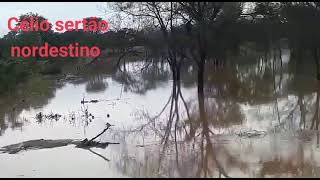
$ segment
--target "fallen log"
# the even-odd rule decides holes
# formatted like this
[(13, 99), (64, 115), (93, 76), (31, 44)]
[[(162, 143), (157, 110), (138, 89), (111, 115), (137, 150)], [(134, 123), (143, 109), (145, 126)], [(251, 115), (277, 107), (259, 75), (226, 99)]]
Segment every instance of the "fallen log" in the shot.
[(89, 144), (83, 145), (81, 140), (63, 139), (54, 140), (46, 139), (48, 140), (42, 139), (37, 139), (39, 140), (34, 140), (26, 141), (19, 143), (6, 146), (0, 148), (0, 153), (16, 154), (24, 150), (33, 150), (44, 149), (48, 149), (66, 146), (71, 145), (71, 144), (76, 145), (77, 148), (82, 148), (86, 149), (94, 147), (103, 149), (107, 147), (110, 144), (120, 144), (118, 143), (106, 142), (100, 143), (102, 142), (96, 142), (94, 141)]
[(93, 138), (89, 140), (87, 138), (83, 140), (68, 139), (48, 140), (42, 139), (25, 141), (20, 143), (10, 145), (6, 146), (0, 148), (0, 152), (3, 153), (15, 154), (18, 153), (23, 150), (29, 150), (44, 149), (60, 147), (66, 146), (71, 144), (76, 145), (77, 148), (81, 148), (88, 149), (93, 147), (100, 148), (105, 148), (110, 144), (121, 144), (119, 143), (105, 142), (101, 142), (93, 141), (107, 131), (112, 125), (111, 126), (108, 122), (106, 127), (103, 131)]

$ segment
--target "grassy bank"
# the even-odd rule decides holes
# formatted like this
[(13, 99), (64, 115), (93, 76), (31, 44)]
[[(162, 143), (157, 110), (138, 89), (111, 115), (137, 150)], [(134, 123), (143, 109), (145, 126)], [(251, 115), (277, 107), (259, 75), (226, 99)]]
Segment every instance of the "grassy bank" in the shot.
[(29, 76), (32, 75), (32, 70), (26, 64), (10, 63), (0, 63), (0, 94), (2, 94), (8, 91), (13, 90), (16, 86), (18, 84), (28, 79)]
[(18, 85), (25, 82), (35, 76), (40, 75), (54, 73), (60, 73), (60, 67), (52, 64), (47, 65), (43, 63), (36, 63), (32, 61), (10, 61), (1, 59), (0, 62), (0, 94), (5, 94), (11, 91), (15, 90)]

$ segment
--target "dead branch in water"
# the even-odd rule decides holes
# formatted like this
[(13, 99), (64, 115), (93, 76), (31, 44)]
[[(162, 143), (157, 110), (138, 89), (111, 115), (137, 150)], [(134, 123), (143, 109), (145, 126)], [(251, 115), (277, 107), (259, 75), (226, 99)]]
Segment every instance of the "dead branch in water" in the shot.
[(77, 148), (81, 148), (88, 149), (92, 147), (101, 148), (105, 148), (110, 144), (119, 144), (121, 143), (104, 142), (104, 143), (93, 141), (107, 131), (112, 125), (111, 126), (108, 122), (107, 124), (107, 128), (106, 128), (99, 134), (90, 140), (89, 139), (89, 142), (87, 138), (81, 141), (82, 140), (64, 139), (52, 140), (48, 140), (42, 139), (25, 141), (20, 143), (10, 145), (6, 146), (0, 148), (0, 154), (4, 153), (15, 154), (23, 150), (34, 149), (44, 149), (60, 147), (65, 146), (72, 144), (76, 145)]
[(106, 128), (99, 134), (90, 140), (89, 141), (85, 141), (84, 144), (85, 145), (90, 145), (95, 139), (99, 137), (103, 134), (112, 126), (114, 126), (108, 123), (107, 124), (107, 128)]
[(80, 104), (93, 103), (104, 102), (113, 101), (128, 100), (131, 98), (126, 98), (120, 99), (122, 98), (110, 99), (99, 99), (89, 100), (91, 101), (87, 100), (86, 100), (83, 98), (80, 102), (82, 103)]

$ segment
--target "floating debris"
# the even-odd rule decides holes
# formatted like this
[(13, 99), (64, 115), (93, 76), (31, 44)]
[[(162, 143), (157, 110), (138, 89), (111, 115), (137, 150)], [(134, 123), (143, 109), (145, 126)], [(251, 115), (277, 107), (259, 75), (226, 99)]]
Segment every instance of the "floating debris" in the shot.
[(48, 119), (53, 119), (57, 120), (63, 115), (57, 114), (52, 114), (51, 112), (51, 114), (44, 116)]
[(122, 99), (118, 98), (114, 99), (107, 99), (93, 100), (88, 101), (90, 100), (86, 100), (83, 98), (80, 102), (82, 103), (80, 104), (91, 103), (96, 103), (104, 101), (103, 102), (115, 101), (126, 100), (130, 99), (131, 98), (126, 98)]
[(90, 103), (95, 103), (100, 102), (98, 100), (94, 100), (86, 101), (83, 99), (82, 101), (81, 99), (81, 104)]
[(242, 132), (241, 131), (237, 135), (240, 137), (245, 137), (249, 138), (256, 137), (264, 137), (267, 133), (266, 131), (250, 130)]
[(40, 112), (36, 114), (36, 118), (37, 122), (41, 123), (43, 120), (43, 114)]
[(56, 114), (51, 113), (47, 115), (46, 115), (41, 112), (39, 112), (38, 114), (37, 112), (35, 119), (36, 117), (37, 122), (40, 123), (45, 119), (55, 120), (58, 121), (62, 115), (56, 113)]

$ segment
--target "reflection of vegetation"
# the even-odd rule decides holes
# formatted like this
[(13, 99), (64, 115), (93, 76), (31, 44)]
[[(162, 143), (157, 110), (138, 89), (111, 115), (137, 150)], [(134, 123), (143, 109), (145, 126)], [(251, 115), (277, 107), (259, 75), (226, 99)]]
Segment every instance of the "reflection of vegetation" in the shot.
[(285, 173), (290, 172), (291, 175), (295, 177), (316, 177), (315, 171), (316, 171), (315, 167), (307, 162), (307, 163), (299, 161), (297, 165), (294, 161), (295, 160), (288, 160), (288, 161), (275, 158), (275, 159), (263, 163), (263, 167), (262, 168), (259, 176), (262, 177), (269, 177), (271, 176), (276, 177), (280, 177)]
[[(1, 99), (0, 108), (0, 133), (10, 126), (14, 128), (22, 127), (24, 121), (17, 118), (24, 109), (40, 107), (48, 103), (49, 99), (53, 97), (57, 85), (51, 81), (38, 77), (39, 66), (31, 63), (34, 59), (30, 57), (30, 63), (10, 64), (8, 50), (12, 44), (27, 45), (40, 45), (47, 41), (52, 45), (63, 45), (77, 41), (81, 44), (96, 45), (103, 49), (107, 48), (106, 52), (114, 56), (111, 63), (93, 64), (106, 57), (100, 57), (88, 63), (77, 63), (63, 68), (50, 58), (51, 64), (42, 66), (42, 75), (62, 72), (66, 78), (74, 74), (82, 76), (69, 82), (73, 84), (85, 84), (87, 93), (104, 92), (108, 86), (105, 80), (105, 75), (110, 75), (113, 80), (123, 85), (124, 90), (144, 95), (150, 90), (158, 88), (161, 83), (172, 79), (172, 91), (169, 99), (165, 106), (157, 116), (145, 115), (147, 122), (134, 131), (153, 132), (162, 144), (156, 158), (146, 155), (144, 164), (125, 153), (118, 166), (124, 173), (139, 177), (179, 176), (184, 177), (205, 177), (218, 176), (213, 170), (218, 169), (219, 176), (229, 177), (228, 167), (238, 167), (243, 171), (247, 170), (248, 165), (235, 157), (222, 146), (216, 144), (214, 136), (217, 130), (241, 126), (246, 118), (241, 108), (242, 104), (258, 107), (264, 105), (273, 108), (278, 121), (276, 126), (284, 129), (286, 124), (288, 128), (319, 129), (319, 106), (320, 52), (318, 45), (320, 39), (318, 22), (320, 13), (320, 4), (315, 2), (293, 3), (271, 3), (267, 2), (255, 3), (255, 7), (246, 12), (242, 11), (245, 4), (238, 2), (229, 3), (221, 2), (173, 2), (169, 3), (151, 2), (137, 2), (135, 3), (114, 3), (114, 8), (142, 23), (139, 30), (126, 28), (104, 32), (68, 31), (61, 34), (50, 31), (44, 33), (22, 32), (10, 32), (0, 40), (0, 54), (1, 58), (0, 69), (0, 93), (11, 91), (15, 93)], [(274, 160), (263, 162), (261, 176), (273, 174), (279, 175), (283, 172), (291, 171), (295, 176), (301, 176), (300, 169), (290, 161), (286, 162), (276, 157)], [(189, 88), (197, 86), (197, 98), (184, 99), (180, 88)], [(282, 58), (283, 49), (290, 50), (289, 61), (284, 62)], [(88, 110), (84, 109), (85, 122), (90, 122)], [(226, 165), (222, 165), (217, 155), (224, 155)], [(308, 170), (302, 172), (310, 176), (311, 165), (306, 164)], [(26, 83), (18, 89), (13, 88), (21, 82)], [(142, 49), (143, 53), (137, 53), (135, 49)], [(48, 60), (37, 56), (35, 60)], [(140, 54), (139, 58), (130, 54)], [(40, 16), (31, 13), (27, 16)], [(156, 152), (151, 150), (152, 156)], [(156, 124), (161, 120), (162, 124)]]
[(6, 96), (1, 96), (0, 110), (0, 114), (1, 132), (3, 133), (7, 127), (13, 127), (11, 128), (21, 127), (25, 119), (18, 118), (20, 113), (25, 109), (35, 108), (39, 108), (48, 103), (50, 99), (54, 97), (55, 90), (60, 86), (54, 84), (53, 80), (46, 80), (39, 77), (34, 77), (25, 83), (18, 87), (20, 88), (12, 92)]
[[(135, 93), (143, 94), (147, 91), (153, 89), (155, 89), (159, 83), (163, 82), (169, 79), (169, 75), (170, 73), (168, 69), (163, 63), (152, 62), (143, 68), (140, 73), (133, 70), (118, 71), (113, 75), (113, 79), (124, 85), (124, 91), (128, 91), (129, 90)], [(135, 66), (134, 62), (131, 66)], [(138, 65), (142, 63), (137, 63)]]
[(102, 76), (101, 75), (97, 75), (97, 76), (90, 77), (86, 86), (86, 91), (90, 93), (90, 92), (94, 93), (95, 92), (99, 92), (104, 91), (107, 87), (107, 83), (105, 82), (104, 81)]

